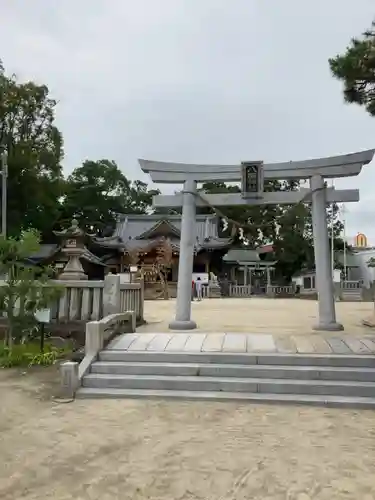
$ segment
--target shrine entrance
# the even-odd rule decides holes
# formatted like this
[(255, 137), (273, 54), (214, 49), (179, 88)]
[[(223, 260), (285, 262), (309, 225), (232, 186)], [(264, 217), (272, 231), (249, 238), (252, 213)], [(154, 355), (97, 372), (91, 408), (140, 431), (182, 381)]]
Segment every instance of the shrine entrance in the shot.
[(267, 295), (267, 289), (269, 281), (267, 279), (267, 273), (266, 269), (248, 268), (247, 270), (249, 274), (249, 284), (251, 288), (251, 293), (254, 295)]
[[(230, 266), (230, 281), (236, 285), (235, 291), (240, 286), (246, 287), (249, 295), (267, 295), (272, 285), (273, 272), (277, 261), (262, 261), (257, 251), (244, 248), (238, 249), (231, 249), (223, 258), (223, 262)], [(241, 293), (242, 297), (246, 293)]]
[[(313, 328), (317, 330), (335, 331), (344, 329), (336, 320), (335, 301), (326, 210), (328, 204), (338, 202), (352, 202), (359, 201), (359, 191), (354, 189), (346, 190), (338, 190), (326, 187), (325, 179), (330, 178), (356, 176), (361, 172), (363, 165), (370, 163), (374, 155), (374, 149), (347, 155), (309, 160), (270, 164), (257, 161), (233, 165), (212, 165), (169, 163), (143, 160), (138, 160), (144, 173), (149, 173), (154, 183), (184, 184), (183, 192), (173, 195), (159, 195), (154, 197), (154, 207), (173, 208), (182, 207), (181, 236), (181, 244), (177, 293), (176, 317), (168, 326), (173, 330), (189, 330), (197, 327), (195, 321), (191, 319), (191, 286), (194, 252), (194, 230), (196, 211), (196, 206), (207, 206), (214, 207), (227, 206), (312, 203), (312, 214), (316, 276), (318, 295), (318, 322)], [(242, 180), (242, 193), (204, 194), (197, 190), (197, 182), (237, 182)], [(309, 180), (310, 188), (302, 188), (297, 191), (264, 192), (264, 179), (294, 180)]]

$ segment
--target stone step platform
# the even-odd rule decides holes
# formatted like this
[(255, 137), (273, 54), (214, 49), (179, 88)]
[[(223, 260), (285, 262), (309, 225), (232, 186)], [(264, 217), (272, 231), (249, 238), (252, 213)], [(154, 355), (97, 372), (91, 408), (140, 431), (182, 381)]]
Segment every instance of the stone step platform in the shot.
[(375, 408), (375, 356), (363, 354), (359, 355), (315, 354), (287, 354), (271, 352), (260, 353), (210, 352), (177, 352), (137, 351), (114, 349), (108, 349), (100, 352), (98, 361), (92, 364), (91, 371), (84, 377), (82, 386), (77, 393), (77, 398), (98, 397), (152, 397), (180, 399), (235, 400), (241, 401), (293, 403), (370, 408)]
[(194, 333), (188, 332), (172, 333), (148, 333), (138, 332), (131, 334), (124, 334), (114, 339), (106, 349), (111, 350), (119, 350), (133, 352), (159, 352), (174, 353), (178, 352), (197, 353), (215, 353), (219, 352), (226, 353), (254, 353), (311, 354), (315, 353), (330, 354), (347, 354), (352, 355), (361, 354), (375, 354), (375, 335), (365, 335), (358, 337), (345, 333), (327, 334), (287, 335), (280, 336), (267, 333)]
[(100, 352), (98, 361), (103, 362), (146, 363), (161, 363), (165, 364), (182, 363), (198, 364), (235, 365), (275, 365), (319, 367), (326, 366), (330, 367), (359, 368), (371, 368), (375, 369), (375, 356), (371, 355), (327, 354), (295, 354), (271, 353), (243, 353), (207, 352), (134, 352), (122, 350), (112, 350), (108, 349)]

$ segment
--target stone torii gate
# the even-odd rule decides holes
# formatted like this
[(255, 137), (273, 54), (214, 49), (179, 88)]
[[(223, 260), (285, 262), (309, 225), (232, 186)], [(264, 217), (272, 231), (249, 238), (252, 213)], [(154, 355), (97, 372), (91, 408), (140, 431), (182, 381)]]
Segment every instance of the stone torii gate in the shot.
[[(181, 233), (181, 243), (175, 320), (171, 321), (169, 328), (175, 330), (188, 330), (196, 328), (196, 324), (191, 318), (191, 285), (193, 262), (196, 207), (206, 205), (205, 200), (213, 206), (285, 204), (293, 204), (301, 202), (312, 203), (313, 237), (314, 241), (319, 320), (314, 330), (337, 331), (344, 327), (336, 321), (335, 303), (326, 212), (327, 204), (337, 202), (359, 202), (359, 193), (358, 189), (336, 190), (332, 188), (325, 188), (324, 179), (355, 176), (361, 172), (363, 166), (371, 162), (375, 149), (351, 154), (318, 159), (271, 164), (264, 164), (260, 162), (245, 162), (240, 165), (209, 165), (174, 163), (143, 160), (138, 160), (144, 173), (148, 173), (154, 183), (184, 184), (183, 192), (175, 195), (155, 195), (153, 202), (155, 207), (182, 208)], [(222, 182), (237, 182), (242, 180), (242, 193), (213, 194), (202, 197), (197, 193), (197, 183), (221, 181)], [(305, 188), (295, 192), (263, 192), (263, 179), (298, 180), (309, 180), (310, 188)]]

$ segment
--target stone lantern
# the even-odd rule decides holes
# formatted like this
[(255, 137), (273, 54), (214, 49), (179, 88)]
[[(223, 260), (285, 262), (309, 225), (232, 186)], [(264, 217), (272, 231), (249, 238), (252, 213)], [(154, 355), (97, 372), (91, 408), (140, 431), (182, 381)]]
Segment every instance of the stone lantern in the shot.
[(83, 230), (78, 227), (78, 221), (73, 218), (71, 225), (68, 229), (59, 232), (55, 232), (56, 236), (60, 237), (63, 241), (62, 252), (68, 257), (68, 261), (59, 277), (62, 280), (87, 280), (88, 278), (83, 269), (80, 259), (85, 252), (86, 248), (84, 242), (86, 234)]

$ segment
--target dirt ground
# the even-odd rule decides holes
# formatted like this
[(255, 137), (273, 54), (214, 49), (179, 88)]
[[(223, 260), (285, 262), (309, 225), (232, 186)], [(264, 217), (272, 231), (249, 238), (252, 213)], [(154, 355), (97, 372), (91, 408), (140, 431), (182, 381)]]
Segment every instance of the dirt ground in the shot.
[(11, 370), (0, 370), (0, 499), (5, 500), (84, 500), (138, 500), (142, 499), (165, 500), (338, 500), (345, 499), (366, 500), (375, 499), (374, 465), (375, 461), (375, 412), (295, 407), (262, 406), (204, 402), (171, 402), (79, 400), (73, 403), (58, 403), (51, 398), (57, 391), (57, 368), (39, 369), (24, 374)]

